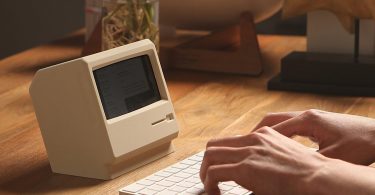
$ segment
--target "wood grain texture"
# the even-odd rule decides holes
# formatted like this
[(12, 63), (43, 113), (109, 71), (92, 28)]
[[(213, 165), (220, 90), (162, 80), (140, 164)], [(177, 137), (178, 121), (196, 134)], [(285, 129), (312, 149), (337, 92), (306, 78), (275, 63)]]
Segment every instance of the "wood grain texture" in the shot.
[[(248, 133), (266, 113), (293, 110), (303, 110), (311, 108), (375, 117), (375, 98), (361, 98), (326, 96), (310, 94), (266, 91), (266, 81), (279, 71), (279, 62), (281, 58), (293, 50), (304, 51), (306, 46), (306, 39), (302, 37), (259, 36), (259, 42), (266, 70), (260, 78), (211, 73), (173, 70), (166, 72), (167, 83), (174, 103), (181, 130), (179, 138), (174, 141), (176, 152), (164, 158), (111, 181), (105, 181), (55, 174), (51, 172), (47, 156), (28, 92), (28, 88), (35, 71), (41, 68), (74, 58), (79, 57), (83, 42), (83, 36), (78, 33), (57, 42), (32, 49), (0, 61), (0, 194), (116, 194), (121, 187), (131, 183), (203, 149), (208, 140), (214, 138)], [(308, 145), (313, 144), (299, 137), (298, 140)]]

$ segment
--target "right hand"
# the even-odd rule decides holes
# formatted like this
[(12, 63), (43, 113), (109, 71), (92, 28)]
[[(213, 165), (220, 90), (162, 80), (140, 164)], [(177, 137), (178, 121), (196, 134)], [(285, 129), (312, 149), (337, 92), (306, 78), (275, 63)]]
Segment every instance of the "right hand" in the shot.
[(327, 157), (339, 159), (352, 163), (363, 165), (369, 165), (375, 162), (375, 120), (365, 117), (327, 112), (318, 110), (310, 110), (302, 112), (289, 112), (268, 114), (257, 126), (255, 130), (265, 126), (269, 126), (284, 135), (290, 137), (296, 135), (305, 136), (310, 138), (314, 141), (318, 142), (319, 146), (319, 152)]
[(319, 180), (314, 179), (324, 168), (332, 164), (332, 160), (316, 152), (297, 142), (282, 135), (276, 131), (268, 127), (263, 127), (248, 135), (211, 140), (207, 145), (200, 171), (200, 177), (204, 185), (206, 192), (211, 195), (219, 195), (220, 191), (218, 185), (220, 182), (233, 181), (245, 188), (251, 190), (256, 194), (269, 195), (280, 195), (284, 194), (293, 195), (303, 194), (307, 195), (312, 194), (319, 194), (323, 185), (311, 185), (316, 181), (320, 184)]

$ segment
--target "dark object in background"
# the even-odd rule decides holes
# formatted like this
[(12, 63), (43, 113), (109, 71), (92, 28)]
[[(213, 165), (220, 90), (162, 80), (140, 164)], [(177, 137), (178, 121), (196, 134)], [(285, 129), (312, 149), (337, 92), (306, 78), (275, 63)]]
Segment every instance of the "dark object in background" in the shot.
[(280, 10), (279, 12), (270, 18), (256, 25), (257, 33), (260, 34), (269, 34), (290, 35), (306, 35), (307, 23), (307, 17), (308, 16), (304, 15), (298, 17), (282, 20), (281, 13), (282, 13)]
[(375, 78), (373, 75), (375, 71), (375, 60), (371, 58), (360, 58), (358, 63), (354, 62), (353, 57), (343, 54), (324, 54), (314, 53), (294, 52), (282, 60), (281, 69), (281, 73), (268, 82), (268, 88), (271, 90), (284, 90), (302, 92), (308, 92), (339, 95), (362, 96), (375, 96)]
[(268, 85), (268, 89), (273, 90), (285, 90), (303, 92), (307, 92), (353, 96), (375, 96), (375, 78), (373, 75), (375, 71), (375, 58), (371, 56), (359, 56), (360, 24), (360, 20), (356, 18), (355, 23), (354, 50), (352, 55), (348, 54), (313, 53), (311, 52), (294, 52), (283, 58), (281, 64), (281, 73), (269, 81)]
[(83, 27), (84, 21), (84, 0), (35, 0), (31, 1), (17, 0), (12, 0), (10, 1), (0, 1), (0, 22), (2, 25), (0, 33), (0, 59), (9, 56), (38, 45), (48, 43), (58, 39)]

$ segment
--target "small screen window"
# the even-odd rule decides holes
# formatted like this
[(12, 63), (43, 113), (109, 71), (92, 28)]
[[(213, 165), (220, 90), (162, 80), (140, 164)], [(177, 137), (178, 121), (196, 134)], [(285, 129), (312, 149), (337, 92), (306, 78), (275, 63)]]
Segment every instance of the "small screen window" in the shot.
[(123, 61), (98, 69), (93, 72), (107, 120), (117, 117), (136, 110), (161, 100), (161, 98), (156, 81), (150, 60), (148, 55), (137, 57)]

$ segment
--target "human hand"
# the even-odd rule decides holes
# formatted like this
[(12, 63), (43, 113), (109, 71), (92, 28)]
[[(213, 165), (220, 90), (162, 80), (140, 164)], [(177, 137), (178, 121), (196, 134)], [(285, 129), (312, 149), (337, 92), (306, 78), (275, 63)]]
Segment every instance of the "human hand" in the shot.
[(290, 137), (294, 135), (306, 136), (317, 142), (319, 145), (319, 152), (327, 157), (340, 159), (352, 163), (364, 165), (369, 165), (375, 161), (375, 120), (369, 118), (344, 114), (334, 113), (316, 110), (310, 110), (302, 112), (295, 112), (277, 113), (269, 114), (259, 123), (255, 129), (265, 126), (269, 126), (286, 136)]
[(282, 135), (269, 127), (264, 127), (248, 135), (215, 140), (210, 141), (207, 145), (207, 149), (205, 153), (201, 168), (200, 175), (202, 181), (208, 194), (221, 194), (217, 186), (219, 182), (230, 181), (234, 181), (245, 188), (252, 190), (256, 194), (268, 195), (287, 194), (291, 195), (296, 194), (313, 194), (315, 189), (310, 187), (308, 184), (317, 171), (329, 160), (322, 155), (309, 149), (301, 144)]

